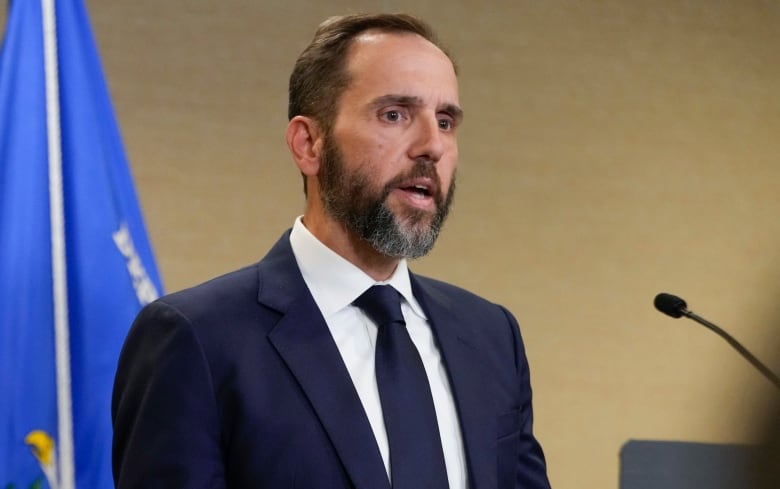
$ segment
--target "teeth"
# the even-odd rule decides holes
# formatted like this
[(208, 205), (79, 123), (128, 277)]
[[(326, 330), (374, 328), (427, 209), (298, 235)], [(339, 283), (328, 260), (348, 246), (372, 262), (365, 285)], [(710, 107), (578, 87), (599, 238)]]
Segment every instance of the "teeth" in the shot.
[(407, 191), (415, 193), (426, 197), (431, 195), (431, 191), (430, 190), (427, 186), (423, 185), (413, 185), (405, 188)]

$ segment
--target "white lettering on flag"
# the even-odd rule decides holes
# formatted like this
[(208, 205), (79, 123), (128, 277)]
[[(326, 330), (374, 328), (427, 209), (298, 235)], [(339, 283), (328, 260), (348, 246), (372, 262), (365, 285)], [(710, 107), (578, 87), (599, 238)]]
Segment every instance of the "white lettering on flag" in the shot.
[(120, 252), (127, 261), (127, 268), (139, 302), (143, 306), (155, 300), (159, 297), (159, 293), (148, 275), (137, 253), (133, 243), (132, 238), (128, 229), (126, 223), (122, 222), (119, 229), (112, 234), (113, 239)]

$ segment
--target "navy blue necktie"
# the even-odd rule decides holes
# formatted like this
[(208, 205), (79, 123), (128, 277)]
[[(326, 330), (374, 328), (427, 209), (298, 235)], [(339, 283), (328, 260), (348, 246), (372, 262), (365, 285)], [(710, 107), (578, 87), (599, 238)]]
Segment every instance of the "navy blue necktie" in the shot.
[(374, 285), (353, 302), (378, 325), (375, 367), (378, 387), (389, 444), (392, 489), (448, 489), (448, 483), (440, 436), (431, 391), (421, 358), (408, 333), (401, 310), (399, 293), (391, 286)]

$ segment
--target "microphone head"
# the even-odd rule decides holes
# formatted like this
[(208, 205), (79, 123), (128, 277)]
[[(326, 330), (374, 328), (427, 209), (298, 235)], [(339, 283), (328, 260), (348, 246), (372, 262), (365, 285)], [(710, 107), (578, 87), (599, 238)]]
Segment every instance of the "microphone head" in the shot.
[(687, 311), (687, 304), (683, 299), (674, 295), (666, 293), (659, 293), (654, 300), (655, 307), (661, 312), (674, 318), (681, 318)]

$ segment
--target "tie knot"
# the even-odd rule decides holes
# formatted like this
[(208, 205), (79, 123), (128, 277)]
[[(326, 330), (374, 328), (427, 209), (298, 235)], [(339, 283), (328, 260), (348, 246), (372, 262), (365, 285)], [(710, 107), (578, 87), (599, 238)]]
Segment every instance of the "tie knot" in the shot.
[(400, 295), (392, 286), (386, 285), (374, 285), (365, 292), (352, 303), (363, 311), (366, 315), (380, 327), (395, 322), (405, 324), (401, 310)]

